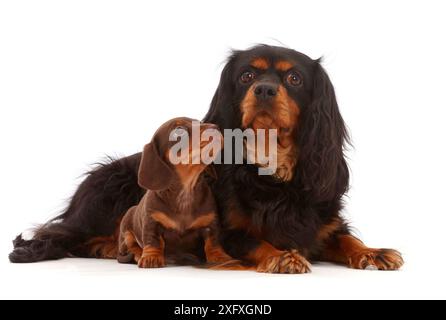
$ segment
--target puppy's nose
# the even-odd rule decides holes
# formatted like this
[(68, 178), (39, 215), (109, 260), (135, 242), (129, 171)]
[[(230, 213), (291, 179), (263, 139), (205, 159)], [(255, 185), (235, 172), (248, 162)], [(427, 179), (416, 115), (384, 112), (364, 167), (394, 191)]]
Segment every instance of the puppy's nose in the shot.
[(259, 84), (255, 87), (254, 91), (255, 95), (259, 100), (264, 101), (268, 100), (276, 96), (278, 88), (278, 86), (273, 84)]

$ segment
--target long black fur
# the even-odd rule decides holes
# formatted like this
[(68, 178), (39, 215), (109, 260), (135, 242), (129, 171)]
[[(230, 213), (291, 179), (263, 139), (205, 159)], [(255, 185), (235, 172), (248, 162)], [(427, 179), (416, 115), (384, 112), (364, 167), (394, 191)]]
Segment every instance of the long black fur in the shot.
[[(237, 78), (240, 74), (241, 67), (256, 57), (266, 57), (271, 61), (279, 59), (299, 61), (301, 74), (303, 73), (305, 85), (298, 93), (288, 92), (298, 104), (301, 110), (299, 125), (295, 139), (299, 152), (298, 161), (293, 179), (288, 182), (280, 182), (269, 176), (259, 176), (255, 165), (225, 165), (217, 166), (218, 178), (214, 190), (224, 226), (225, 248), (233, 257), (244, 258), (258, 243), (246, 230), (233, 230), (227, 219), (229, 212), (234, 209), (252, 221), (251, 228), (264, 235), (264, 239), (280, 249), (297, 249), (308, 257), (316, 258), (322, 246), (315, 240), (321, 227), (336, 219), (341, 219), (342, 197), (348, 189), (349, 181), (349, 173), (344, 154), (344, 148), (349, 142), (348, 133), (338, 107), (333, 86), (319, 60), (313, 60), (302, 54), (290, 49), (261, 45), (245, 51), (235, 51), (230, 57), (222, 73), (219, 86), (213, 98), (211, 108), (203, 121), (217, 123), (221, 129), (241, 128), (241, 115), (239, 105), (246, 93), (246, 89), (237, 85)], [(347, 223), (339, 227), (339, 233), (348, 233)]]

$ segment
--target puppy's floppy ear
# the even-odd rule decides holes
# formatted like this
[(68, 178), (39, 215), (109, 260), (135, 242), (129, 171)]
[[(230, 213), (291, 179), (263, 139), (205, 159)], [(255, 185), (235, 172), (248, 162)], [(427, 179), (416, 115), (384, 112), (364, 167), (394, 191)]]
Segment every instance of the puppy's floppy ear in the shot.
[(172, 170), (165, 161), (160, 154), (156, 141), (152, 141), (144, 147), (141, 161), (138, 174), (138, 184), (143, 188), (149, 190), (162, 190), (167, 188), (171, 182), (173, 178), (173, 174)]
[(348, 189), (349, 174), (344, 155), (344, 147), (349, 141), (348, 133), (342, 117), (339, 110), (333, 86), (326, 72), (320, 64), (320, 60), (316, 60), (314, 67), (313, 94), (313, 99), (311, 103), (302, 113), (301, 124), (299, 132), (299, 162), (297, 167), (300, 172), (300, 177), (304, 188), (309, 194), (314, 201), (329, 201), (342, 196)]

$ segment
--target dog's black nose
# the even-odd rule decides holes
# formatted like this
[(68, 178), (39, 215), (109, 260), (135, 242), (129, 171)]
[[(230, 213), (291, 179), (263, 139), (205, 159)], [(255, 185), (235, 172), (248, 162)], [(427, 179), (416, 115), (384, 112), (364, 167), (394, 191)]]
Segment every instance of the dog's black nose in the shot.
[(256, 97), (260, 100), (267, 100), (273, 98), (277, 93), (278, 86), (273, 84), (259, 84), (255, 87), (254, 92)]

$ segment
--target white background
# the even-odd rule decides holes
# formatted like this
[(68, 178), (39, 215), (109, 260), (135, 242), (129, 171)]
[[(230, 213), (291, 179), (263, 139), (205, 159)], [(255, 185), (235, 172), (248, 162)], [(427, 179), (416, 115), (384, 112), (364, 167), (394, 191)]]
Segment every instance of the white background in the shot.
[[(444, 94), (446, 83), (445, 9), (442, 1), (310, 1), (181, 1), (4, 1), (0, 2), (0, 204), (1, 215), (0, 234), (0, 298), (242, 298), (277, 299), (326, 298), (446, 298), (444, 238), (445, 228), (445, 165), (446, 109)], [(161, 270), (139, 270), (134, 266), (122, 266), (113, 261), (87, 260), (67, 260), (26, 265), (11, 265), (6, 258), (16, 234), (55, 215), (75, 189), (83, 172), (106, 155), (128, 155), (141, 150), (159, 124), (174, 116), (202, 117), (206, 112), (218, 81), (225, 57), (231, 47), (241, 49), (260, 42), (288, 46), (316, 58), (324, 54), (326, 67), (335, 86), (341, 110), (351, 132), (355, 148), (349, 151), (352, 179), (345, 214), (368, 245), (376, 247), (394, 247), (403, 252), (407, 265), (399, 272), (357, 271), (330, 265), (316, 265), (308, 275), (268, 275), (251, 272), (216, 272), (186, 268), (168, 268)]]

